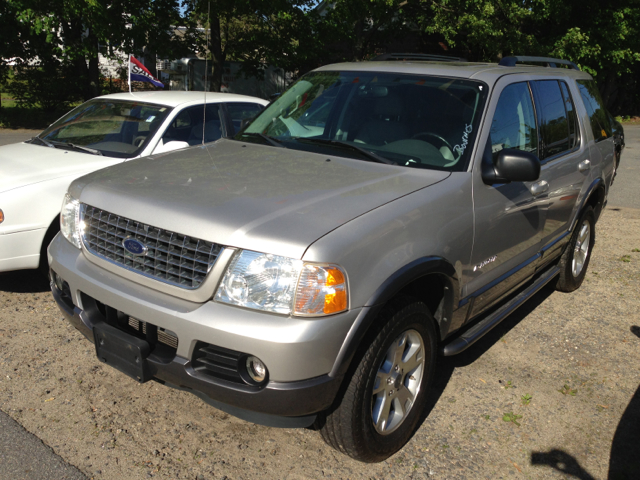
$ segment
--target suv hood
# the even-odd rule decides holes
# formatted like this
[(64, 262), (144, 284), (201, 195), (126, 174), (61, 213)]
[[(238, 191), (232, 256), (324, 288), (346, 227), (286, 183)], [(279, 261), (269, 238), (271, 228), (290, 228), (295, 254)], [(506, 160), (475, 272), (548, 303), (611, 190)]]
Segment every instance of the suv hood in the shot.
[(448, 172), (410, 169), (339, 157), (333, 157), (289, 149), (258, 145), (229, 140), (222, 140), (212, 144), (144, 158), (90, 174), (75, 181), (70, 188), (71, 194), (85, 203), (147, 224), (225, 245), (301, 259), (307, 247), (317, 239), (350, 220), (393, 200), (443, 180), (449, 176)]
[(109, 157), (105, 157), (67, 150), (26, 143), (17, 143), (0, 147), (0, 193), (24, 186), (74, 174), (79, 176), (89, 171), (113, 165), (114, 159)]

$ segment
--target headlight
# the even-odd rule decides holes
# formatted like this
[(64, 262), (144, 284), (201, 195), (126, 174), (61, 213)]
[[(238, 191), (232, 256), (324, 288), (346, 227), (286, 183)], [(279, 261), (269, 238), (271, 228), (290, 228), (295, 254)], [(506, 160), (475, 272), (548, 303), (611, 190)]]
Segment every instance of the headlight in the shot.
[(338, 313), (347, 309), (348, 301), (346, 277), (339, 267), (332, 265), (311, 264), (290, 258), (250, 251), (240, 251), (234, 256), (227, 269), (215, 296), (216, 301), (249, 308), (283, 314), (290, 314), (308, 316), (318, 316)]
[(72, 197), (67, 193), (64, 198), (61, 211), (60, 220), (60, 230), (64, 237), (72, 244), (78, 248), (81, 248), (81, 233), (84, 229), (84, 222), (81, 222), (79, 218), (80, 214), (80, 202)]

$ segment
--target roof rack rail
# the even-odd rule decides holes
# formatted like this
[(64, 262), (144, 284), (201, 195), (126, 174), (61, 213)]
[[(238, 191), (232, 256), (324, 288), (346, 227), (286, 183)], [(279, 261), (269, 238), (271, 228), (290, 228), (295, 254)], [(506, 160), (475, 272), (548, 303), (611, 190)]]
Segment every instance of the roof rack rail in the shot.
[(546, 67), (557, 68), (557, 65), (566, 65), (571, 68), (579, 71), (580, 69), (575, 63), (568, 60), (559, 59), (548, 57), (524, 56), (509, 56), (501, 59), (499, 63), (500, 66), (504, 66), (511, 67), (515, 66), (517, 62), (524, 63), (541, 63), (546, 64)]
[(430, 61), (453, 62), (468, 62), (465, 58), (431, 54), (411, 53), (385, 53), (374, 58), (370, 61)]

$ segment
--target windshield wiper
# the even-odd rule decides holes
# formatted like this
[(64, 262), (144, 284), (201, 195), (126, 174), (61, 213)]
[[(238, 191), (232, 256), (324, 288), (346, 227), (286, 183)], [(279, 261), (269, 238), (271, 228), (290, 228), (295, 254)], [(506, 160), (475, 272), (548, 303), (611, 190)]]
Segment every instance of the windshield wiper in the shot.
[(297, 137), (296, 141), (307, 143), (312, 143), (325, 144), (350, 149), (356, 151), (366, 158), (369, 161), (393, 165), (397, 165), (397, 163), (390, 160), (375, 153), (365, 149), (344, 141), (324, 139)]
[(259, 137), (265, 141), (269, 144), (273, 146), (283, 148), (287, 148), (280, 141), (274, 138), (269, 136), (262, 133), (242, 133), (241, 136)]
[(36, 141), (36, 140), (40, 142), (44, 145), (51, 148), (55, 148), (55, 145), (54, 145), (50, 142), (44, 139), (37, 136), (35, 136), (30, 139), (31, 142)]
[(101, 151), (96, 149), (91, 148), (67, 142), (56, 142), (51, 145), (57, 147), (70, 148), (88, 153), (95, 155), (103, 155)]

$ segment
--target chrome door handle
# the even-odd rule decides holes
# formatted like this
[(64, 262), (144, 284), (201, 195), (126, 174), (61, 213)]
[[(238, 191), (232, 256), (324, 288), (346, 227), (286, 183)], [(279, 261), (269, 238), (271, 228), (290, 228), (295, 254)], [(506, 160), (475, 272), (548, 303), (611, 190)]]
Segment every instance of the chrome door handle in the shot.
[(535, 183), (530, 186), (530, 192), (531, 192), (533, 196), (537, 196), (549, 190), (549, 185), (547, 181), (543, 180), (542, 181)]
[(579, 163), (578, 168), (581, 173), (590, 169), (590, 161), (587, 159)]

